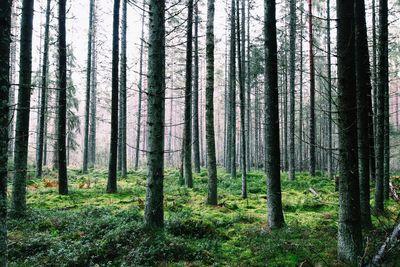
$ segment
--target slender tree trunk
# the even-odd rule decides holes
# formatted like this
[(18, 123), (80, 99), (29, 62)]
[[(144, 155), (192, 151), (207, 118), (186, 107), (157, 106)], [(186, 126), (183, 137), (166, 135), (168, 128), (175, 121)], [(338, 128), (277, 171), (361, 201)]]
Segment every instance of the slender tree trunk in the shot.
[(235, 0), (232, 0), (231, 5), (231, 22), (230, 50), (229, 81), (229, 120), (228, 129), (229, 133), (228, 146), (229, 151), (228, 160), (228, 167), (232, 178), (236, 178), (236, 36), (236, 26), (235, 28), (236, 17)]
[(337, 0), (338, 36), (337, 34), (338, 68), (338, 117), (339, 139), (339, 212), (338, 237), (338, 255), (339, 259), (352, 265), (357, 265), (362, 252), (362, 240), (359, 189), (358, 157), (357, 152), (357, 110), (354, 108), (357, 104), (355, 59), (355, 40), (354, 0)]
[(327, 127), (328, 137), (328, 173), (328, 177), (333, 178), (333, 154), (332, 147), (333, 149), (332, 142), (332, 91), (332, 87), (331, 56), (331, 27), (330, 4), (330, 0), (327, 0), (327, 76), (328, 90), (327, 88), (328, 94), (328, 123)]
[(214, 46), (214, 17), (215, 9), (214, 0), (208, 0), (207, 9), (208, 10), (207, 15), (206, 44), (207, 75), (206, 80), (206, 134), (208, 166), (208, 192), (207, 203), (210, 205), (217, 205), (217, 174), (215, 150), (214, 118)]
[(312, 20), (313, 16), (312, 11), (312, 0), (308, 0), (309, 4), (309, 46), (310, 68), (310, 105), (309, 136), (309, 170), (310, 176), (315, 176), (315, 148), (316, 144), (315, 137), (315, 97), (315, 69), (314, 65), (313, 42), (313, 24)]
[(7, 266), (7, 186), (8, 174), (7, 170), (8, 166), (8, 150), (9, 134), (8, 130), (9, 124), (9, 107), (10, 73), (10, 57), (11, 31), (11, 22), (12, 0), (7, 0), (0, 3), (0, 23), (1, 27), (0, 36), (0, 115), (0, 192), (0, 266)]
[(144, 42), (144, 32), (145, 18), (145, 14), (146, 0), (143, 0), (143, 4), (142, 25), (141, 39), (140, 52), (140, 57), (139, 76), (140, 74), (139, 81), (139, 85), (138, 87), (139, 91), (138, 102), (137, 123), (136, 145), (135, 156), (135, 164), (134, 169), (136, 170), (138, 169), (139, 161), (139, 151), (141, 131), (142, 105), (142, 95), (143, 73), (143, 64)]
[(385, 96), (388, 84), (388, 26), (387, 17), (388, 11), (387, 0), (379, 0), (379, 25), (378, 56), (379, 58), (378, 63), (377, 96), (376, 141), (376, 177), (375, 200), (375, 212), (380, 215), (384, 210), (384, 201), (385, 193), (384, 195), (385, 181), (384, 163), (385, 141)]
[(111, 129), (110, 150), (109, 165), (108, 174), (107, 193), (117, 193), (117, 161), (118, 139), (118, 89), (119, 83), (118, 79), (119, 73), (118, 67), (119, 59), (119, 18), (120, 0), (114, 0), (113, 23), (113, 40), (112, 63), (112, 88), (111, 111)]
[(358, 146), (360, 186), (361, 219), (363, 226), (368, 228), (372, 226), (370, 207), (370, 169), (369, 165), (370, 161), (369, 151), (370, 153), (369, 129), (372, 125), (369, 124), (370, 112), (369, 108), (371, 100), (371, 92), (372, 90), (370, 77), (368, 44), (367, 33), (367, 29), (365, 17), (365, 5), (364, 0), (355, 0), (355, 37), (356, 47), (355, 51), (357, 96)]
[(93, 20), (93, 31), (92, 42), (91, 73), (92, 77), (91, 78), (91, 91), (90, 96), (91, 94), (90, 101), (91, 101), (90, 106), (90, 116), (89, 137), (89, 147), (88, 164), (90, 168), (94, 167), (96, 160), (96, 123), (97, 95), (97, 53), (96, 48), (97, 50), (96, 43), (96, 18), (95, 7), (94, 5)]
[(267, 198), (268, 220), (269, 227), (274, 228), (281, 228), (284, 224), (284, 220), (282, 208), (280, 169), (279, 120), (278, 93), (278, 79), (277, 56), (276, 21), (275, 0), (265, 0), (264, 5), (264, 21), (265, 41), (264, 45), (265, 53), (265, 101), (264, 105), (265, 113), (265, 125), (266, 129), (264, 133), (265, 139), (265, 155), (266, 159), (265, 166), (267, 178)]
[(246, 52), (247, 56), (247, 61), (246, 68), (247, 66), (246, 77), (246, 89), (247, 94), (246, 98), (247, 102), (247, 106), (246, 110), (247, 114), (246, 119), (247, 119), (246, 130), (248, 138), (247, 139), (246, 149), (247, 151), (247, 165), (249, 169), (250, 169), (253, 163), (252, 157), (251, 154), (252, 132), (250, 132), (254, 129), (251, 127), (251, 96), (250, 75), (250, 10), (251, 6), (250, 5), (250, 1), (247, 1), (247, 48)]
[(66, 90), (67, 92), (66, 81), (66, 39), (66, 0), (59, 0), (59, 15), (58, 13), (59, 27), (58, 49), (59, 57), (59, 99), (58, 106), (59, 110), (58, 131), (58, 151), (59, 169), (58, 167), (59, 193), (63, 195), (69, 194), (68, 193), (67, 166), (66, 157), (66, 123), (67, 101)]
[(300, 37), (300, 75), (299, 80), (300, 78), (299, 93), (299, 163), (298, 167), (300, 171), (304, 171), (303, 154), (303, 102), (303, 30), (304, 24), (303, 19), (304, 15), (303, 12), (304, 8), (304, 4), (302, 2), (301, 6), (301, 10)]
[(32, 58), (32, 34), (33, 12), (33, 1), (29, 0), (24, 0), (22, 4), (21, 32), (20, 39), (20, 63), (19, 84), (18, 103), (16, 125), (14, 163), (15, 173), (13, 182), (12, 203), (12, 208), (15, 215), (20, 216), (24, 214), (26, 210), (26, 183), (27, 163), (28, 149), (29, 127), (30, 106), (31, 86)]
[(187, 187), (191, 188), (193, 187), (192, 168), (192, 155), (191, 151), (192, 145), (192, 106), (191, 108), (192, 100), (192, 42), (193, 44), (192, 36), (193, 14), (193, 0), (188, 0), (187, 40), (186, 47), (186, 64), (185, 97), (184, 132), (184, 172), (185, 182)]
[(90, 0), (89, 22), (88, 41), (87, 63), (86, 76), (86, 89), (85, 112), (85, 121), (84, 138), (83, 161), (82, 172), (86, 174), (88, 170), (89, 154), (89, 131), (90, 113), (90, 109), (91, 95), (90, 97), (91, 90), (91, 86), (92, 64), (92, 53), (93, 31), (93, 27), (95, 0)]
[(165, 0), (150, 0), (150, 5), (149, 42), (148, 79), (148, 156), (148, 174), (147, 179), (146, 202), (144, 217), (146, 226), (163, 227), (164, 223), (163, 196), (164, 164), (164, 138), (165, 94), (165, 4)]
[(44, 50), (42, 68), (41, 94), (40, 115), (39, 123), (38, 144), (37, 152), (36, 173), (36, 177), (39, 178), (42, 176), (43, 156), (43, 150), (45, 130), (45, 117), (47, 97), (48, 77), (47, 78), (48, 72), (48, 68), (49, 46), (49, 38), (50, 20), (51, 4), (51, 0), (47, 0), (46, 15), (45, 27), (44, 40)]
[(194, 65), (193, 98), (193, 154), (194, 168), (194, 172), (199, 173), (200, 171), (200, 159), (199, 136), (199, 116), (198, 112), (199, 108), (198, 106), (199, 86), (199, 59), (198, 36), (199, 17), (198, 12), (198, 2), (196, 2), (195, 7), (195, 20), (194, 25), (195, 29), (194, 30), (195, 34), (194, 39)]
[(121, 55), (120, 68), (121, 72), (120, 83), (120, 97), (119, 124), (120, 128), (119, 133), (119, 154), (121, 177), (125, 178), (127, 175), (127, 164), (126, 141), (126, 134), (127, 130), (126, 126), (127, 108), (126, 106), (127, 102), (126, 98), (127, 96), (126, 90), (127, 84), (127, 55), (126, 57), (127, 48), (127, 0), (123, 0), (122, 5), (122, 27), (121, 50)]
[(244, 26), (244, 8), (242, 3), (242, 26), (240, 23), (239, 0), (235, 3), (237, 4), (237, 31), (238, 63), (239, 85), (240, 89), (239, 93), (240, 103), (240, 155), (242, 174), (242, 193), (241, 191), (242, 198), (247, 198), (247, 180), (246, 149), (246, 130), (245, 125), (246, 109), (245, 86), (244, 57), (245, 53), (244, 52), (243, 45), (245, 41), (244, 39), (241, 40), (241, 34), (240, 28), (243, 32)]
[(15, 113), (15, 107), (14, 109), (15, 102), (16, 80), (15, 75), (16, 77), (17, 55), (17, 38), (18, 32), (17, 28), (18, 24), (17, 19), (17, 5), (16, 1), (11, 1), (12, 6), (11, 9), (11, 34), (10, 57), (10, 79), (9, 102), (9, 106), (13, 108), (9, 108), (9, 125), (8, 129), (9, 129), (8, 155), (8, 159), (13, 159), (14, 155), (14, 147), (15, 127), (14, 129), (15, 123), (14, 115)]
[(295, 119), (295, 84), (296, 68), (295, 64), (296, 56), (296, 0), (291, 0), (290, 3), (290, 87), (289, 104), (290, 102), (289, 111), (289, 180), (295, 180)]

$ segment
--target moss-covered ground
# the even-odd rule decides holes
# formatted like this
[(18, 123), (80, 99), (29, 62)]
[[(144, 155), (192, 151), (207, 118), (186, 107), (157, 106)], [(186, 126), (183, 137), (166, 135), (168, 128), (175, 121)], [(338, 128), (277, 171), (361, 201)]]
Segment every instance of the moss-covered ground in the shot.
[[(283, 203), (286, 225), (283, 229), (270, 231), (266, 222), (266, 189), (264, 173), (256, 171), (250, 172), (248, 179), (248, 199), (244, 200), (240, 197), (241, 184), (240, 178), (232, 179), (223, 171), (219, 169), (219, 206), (213, 207), (204, 204), (207, 193), (207, 174), (205, 170), (194, 176), (194, 189), (188, 189), (179, 185), (179, 174), (177, 170), (167, 170), (165, 174), (165, 214), (166, 226), (164, 231), (146, 229), (142, 224), (145, 197), (146, 171), (130, 172), (127, 178), (118, 180), (118, 194), (105, 194), (106, 171), (93, 170), (86, 176), (73, 169), (69, 170), (70, 192), (69, 196), (60, 196), (57, 192), (56, 175), (48, 170), (43, 180), (29, 180), (28, 199), (29, 212), (25, 218), (9, 219), (9, 252), (10, 266), (210, 266), (344, 266), (336, 259), (336, 241), (338, 214), (338, 195), (333, 181), (322, 176), (312, 178), (302, 173), (297, 174), (296, 181), (290, 182), (282, 173)], [(365, 246), (365, 257), (372, 255), (391, 230), (400, 212), (400, 205), (391, 200), (386, 205), (386, 215), (373, 218), (374, 228), (364, 232)], [(393, 264), (400, 267), (400, 260), (394, 259)], [(394, 182), (400, 185), (400, 177), (394, 177)], [(310, 186), (318, 193), (313, 195), (309, 190)]]

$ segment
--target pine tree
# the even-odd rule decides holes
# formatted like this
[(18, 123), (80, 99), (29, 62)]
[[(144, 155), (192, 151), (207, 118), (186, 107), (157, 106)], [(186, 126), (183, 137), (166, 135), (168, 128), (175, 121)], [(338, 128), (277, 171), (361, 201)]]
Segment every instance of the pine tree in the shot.
[(0, 35), (0, 266), (7, 266), (7, 188), (7, 179), (8, 175), (7, 171), (8, 163), (8, 150), (9, 134), (8, 130), (9, 124), (9, 101), (10, 79), (10, 57), (11, 31), (11, 20), (12, 0), (7, 0), (0, 3), (0, 28), (1, 26)]
[(337, 7), (338, 29), (337, 40), (338, 62), (338, 120), (339, 142), (339, 211), (338, 238), (338, 258), (352, 265), (357, 265), (362, 251), (362, 240), (359, 189), (359, 178), (357, 146), (357, 110), (353, 107), (357, 107), (355, 56), (355, 39), (354, 0), (337, 0)]
[(284, 220), (282, 208), (281, 183), (280, 176), (280, 149), (279, 134), (278, 81), (277, 51), (276, 28), (276, 13), (275, 0), (264, 0), (264, 21), (265, 41), (264, 45), (265, 53), (265, 101), (264, 105), (265, 115), (265, 126), (266, 128), (264, 133), (265, 137), (265, 155), (266, 159), (265, 166), (267, 178), (267, 198), (268, 220), (269, 227), (274, 228), (281, 228), (284, 224)]
[(119, 18), (120, 0), (114, 0), (113, 23), (112, 63), (112, 88), (111, 111), (111, 126), (110, 149), (109, 165), (108, 172), (107, 193), (117, 193), (117, 160), (118, 138), (118, 91), (119, 83), (118, 79), (119, 73), (118, 66), (119, 68)]
[(32, 33), (33, 13), (34, 1), (28, 0), (24, 0), (22, 4), (21, 32), (20, 37), (20, 62), (19, 85), (18, 102), (16, 123), (15, 146), (14, 163), (15, 173), (13, 181), (12, 203), (12, 207), (14, 215), (19, 216), (23, 215), (26, 210), (26, 184), (27, 164), (28, 148), (29, 126), (31, 92), (32, 53)]
[(164, 168), (164, 142), (165, 90), (165, 0), (150, 0), (149, 4), (150, 10), (149, 36), (148, 81), (148, 138), (147, 156), (148, 162), (148, 169), (146, 193), (146, 202), (144, 216), (146, 226), (163, 227), (164, 223), (163, 194)]

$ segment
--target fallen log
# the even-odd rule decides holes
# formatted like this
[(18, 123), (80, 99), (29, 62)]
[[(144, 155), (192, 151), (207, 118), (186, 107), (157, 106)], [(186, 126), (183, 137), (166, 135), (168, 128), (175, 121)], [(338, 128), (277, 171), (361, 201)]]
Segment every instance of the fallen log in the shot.
[(392, 252), (396, 253), (396, 250), (398, 250), (400, 245), (400, 223), (398, 223), (391, 234), (380, 248), (376, 255), (372, 258), (371, 262), (366, 266), (370, 267), (374, 267), (381, 266), (388, 257), (389, 257)]

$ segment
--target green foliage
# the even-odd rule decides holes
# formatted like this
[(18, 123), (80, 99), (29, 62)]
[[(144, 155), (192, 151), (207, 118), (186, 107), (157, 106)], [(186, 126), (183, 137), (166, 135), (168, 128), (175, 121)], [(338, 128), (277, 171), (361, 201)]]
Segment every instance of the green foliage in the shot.
[[(287, 181), (286, 174), (282, 173), (283, 203), (287, 226), (280, 230), (270, 231), (266, 222), (266, 202), (265, 175), (259, 171), (253, 171), (248, 174), (249, 199), (241, 199), (241, 182), (239, 178), (233, 180), (223, 170), (219, 170), (218, 190), (219, 194), (218, 207), (206, 206), (207, 184), (207, 171), (203, 168), (199, 174), (194, 174), (194, 189), (188, 189), (179, 185), (179, 170), (169, 169), (165, 171), (165, 198), (164, 198), (166, 226), (164, 231), (144, 228), (143, 215), (145, 196), (146, 170), (130, 171), (127, 178), (118, 180), (118, 194), (106, 194), (105, 189), (107, 174), (105, 170), (94, 169), (89, 175), (82, 175), (79, 169), (70, 169), (69, 173), (71, 195), (65, 196), (58, 195), (56, 185), (56, 173), (50, 170), (44, 170), (43, 180), (30, 180), (28, 187), (28, 203), (30, 211), (27, 217), (18, 220), (9, 218), (9, 250), (10, 266), (149, 266), (156, 265), (179, 266), (202, 266), (206, 265), (243, 266), (311, 266), (318, 265), (325, 266), (340, 265), (336, 258), (337, 211), (338, 196), (334, 189), (334, 181), (321, 176), (311, 177), (304, 173), (298, 173), (294, 182)], [(386, 205), (387, 213), (382, 217), (373, 217), (374, 229), (365, 233), (365, 240), (368, 240), (366, 255), (372, 255), (384, 240), (400, 210), (398, 203), (390, 201)], [(393, 177), (393, 182), (398, 185), (398, 177)], [(311, 187), (318, 195), (310, 192)]]

